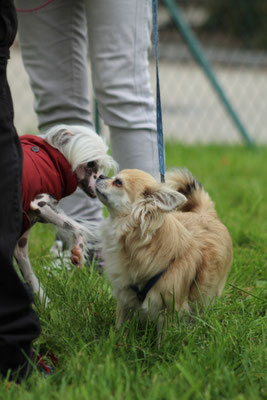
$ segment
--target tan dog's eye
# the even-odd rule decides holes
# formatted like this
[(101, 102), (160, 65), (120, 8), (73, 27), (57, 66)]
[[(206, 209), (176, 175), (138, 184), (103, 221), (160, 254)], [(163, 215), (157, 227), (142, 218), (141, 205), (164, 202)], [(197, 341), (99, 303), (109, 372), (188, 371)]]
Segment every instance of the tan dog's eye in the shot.
[(113, 185), (117, 187), (121, 187), (122, 185), (122, 181), (120, 179), (116, 179), (113, 181)]

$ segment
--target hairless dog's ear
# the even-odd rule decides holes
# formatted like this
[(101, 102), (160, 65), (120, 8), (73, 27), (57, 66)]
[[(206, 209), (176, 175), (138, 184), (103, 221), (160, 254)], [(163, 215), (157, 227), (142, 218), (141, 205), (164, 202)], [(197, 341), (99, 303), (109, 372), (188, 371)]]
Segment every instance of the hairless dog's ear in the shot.
[(50, 144), (55, 147), (57, 148), (61, 148), (67, 144), (73, 134), (70, 130), (68, 130), (65, 128), (61, 128), (59, 129), (54, 131), (49, 134), (50, 140)]

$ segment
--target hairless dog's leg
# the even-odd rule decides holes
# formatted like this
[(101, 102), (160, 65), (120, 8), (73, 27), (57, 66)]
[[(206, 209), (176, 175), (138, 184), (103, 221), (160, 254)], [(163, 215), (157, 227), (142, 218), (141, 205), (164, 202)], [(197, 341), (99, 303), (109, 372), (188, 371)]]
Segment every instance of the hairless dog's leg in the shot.
[(47, 194), (41, 194), (36, 197), (30, 204), (30, 208), (33, 213), (37, 216), (45, 221), (53, 224), (60, 228), (64, 229), (70, 232), (73, 238), (73, 244), (71, 260), (73, 264), (79, 267), (82, 267), (84, 263), (84, 245), (85, 241), (84, 238), (85, 228), (75, 221), (63, 213), (57, 206), (57, 201), (51, 196)]
[(44, 291), (35, 275), (30, 262), (28, 255), (28, 244), (30, 232), (30, 228), (21, 236), (16, 245), (14, 255), (16, 259), (19, 268), (26, 282), (29, 283), (32, 288), (34, 293), (37, 295), (39, 294), (40, 299), (46, 304), (48, 300), (45, 295)]

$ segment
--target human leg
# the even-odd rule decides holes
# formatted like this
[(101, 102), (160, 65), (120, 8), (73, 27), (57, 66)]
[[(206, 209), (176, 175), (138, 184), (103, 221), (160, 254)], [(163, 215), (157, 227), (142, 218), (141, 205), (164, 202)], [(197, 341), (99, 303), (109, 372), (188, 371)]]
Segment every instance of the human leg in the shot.
[[(17, 13), (18, 17), (19, 39), (24, 65), (30, 79), (30, 83), (34, 94), (34, 107), (38, 117), (39, 130), (43, 133), (53, 126), (62, 123), (92, 126), (89, 108), (87, 48), (87, 33), (83, 1), (58, 0), (34, 13)], [(43, 0), (14, 0), (18, 9), (31, 9), (43, 4)]]
[(0, 168), (1, 172), (0, 185), (0, 219), (1, 223), (0, 236), (0, 360), (0, 373), (5, 377), (9, 369), (13, 373), (13, 377), (19, 380), (26, 376), (30, 368), (27, 358), (31, 356), (31, 343), (40, 333), (40, 325), (36, 315), (31, 307), (31, 296), (19, 278), (12, 264), (14, 249), (20, 233), (22, 220), (21, 197), (21, 186), (22, 154), (17, 134), (13, 124), (13, 107), (6, 76), (6, 67), (9, 47), (12, 43), (16, 32), (16, 19), (12, 1), (0, 0)]
[(150, 36), (151, 30), (151, 5), (149, 0), (141, 1), (137, 0), (127, 1), (121, 0), (99, 1), (87, 0), (87, 11), (89, 43), (93, 82), (96, 97), (98, 101), (100, 113), (105, 122), (110, 128), (112, 153), (114, 158), (119, 162), (120, 168), (141, 168), (159, 179), (158, 166), (158, 154), (155, 121), (155, 106), (150, 84), (148, 68), (148, 52), (151, 42)]

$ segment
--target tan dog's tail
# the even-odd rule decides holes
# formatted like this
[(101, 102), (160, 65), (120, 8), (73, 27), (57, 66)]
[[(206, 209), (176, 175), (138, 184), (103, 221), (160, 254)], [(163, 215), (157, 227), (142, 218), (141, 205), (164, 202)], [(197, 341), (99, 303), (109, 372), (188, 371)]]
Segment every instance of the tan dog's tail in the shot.
[(187, 199), (187, 203), (179, 210), (185, 212), (205, 212), (211, 214), (216, 215), (214, 204), (210, 198), (208, 194), (203, 188), (201, 184), (197, 181), (187, 169), (175, 169), (167, 172), (166, 177), (166, 184), (171, 188), (183, 194)]

